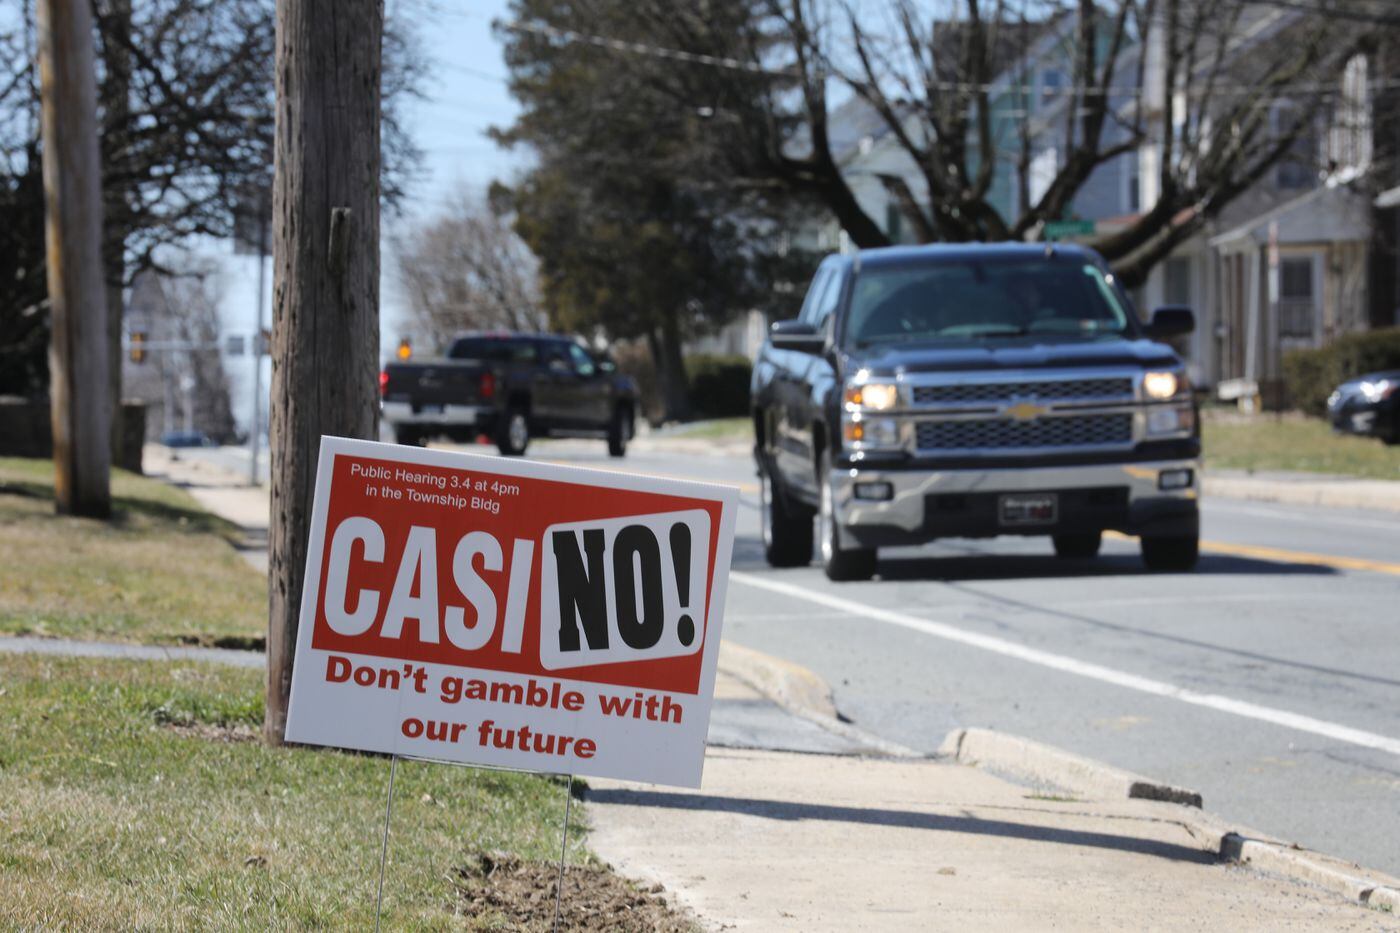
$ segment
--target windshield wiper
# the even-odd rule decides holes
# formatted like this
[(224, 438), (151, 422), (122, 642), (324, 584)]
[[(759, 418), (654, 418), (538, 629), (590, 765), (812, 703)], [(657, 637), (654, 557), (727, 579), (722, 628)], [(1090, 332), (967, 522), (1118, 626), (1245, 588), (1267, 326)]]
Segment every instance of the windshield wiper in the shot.
[(959, 335), (975, 339), (979, 338), (1024, 336), (1029, 333), (1028, 328), (1022, 325), (999, 325), (995, 328), (970, 331)]

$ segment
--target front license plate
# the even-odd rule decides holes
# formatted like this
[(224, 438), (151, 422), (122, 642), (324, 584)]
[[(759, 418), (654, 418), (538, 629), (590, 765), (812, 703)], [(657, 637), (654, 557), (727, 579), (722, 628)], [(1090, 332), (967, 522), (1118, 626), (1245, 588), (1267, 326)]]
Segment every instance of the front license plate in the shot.
[(1051, 524), (1057, 521), (1058, 505), (1058, 496), (1052, 493), (1002, 495), (999, 500), (999, 514), (1002, 525), (1032, 525)]

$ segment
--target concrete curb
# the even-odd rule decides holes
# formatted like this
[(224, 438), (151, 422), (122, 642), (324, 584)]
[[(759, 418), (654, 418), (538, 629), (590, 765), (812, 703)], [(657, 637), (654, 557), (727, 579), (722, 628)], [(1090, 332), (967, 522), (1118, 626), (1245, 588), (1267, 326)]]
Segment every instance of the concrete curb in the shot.
[(242, 667), (260, 668), (265, 666), (265, 653), (258, 651), (204, 647), (147, 645), (128, 643), (96, 642), (23, 636), (0, 636), (0, 653), (129, 660), (176, 661), (211, 663)]
[(1355, 479), (1279, 480), (1242, 476), (1223, 476), (1206, 475), (1202, 481), (1205, 496), (1285, 504), (1354, 509), (1375, 509), (1400, 512), (1400, 482)]
[(721, 669), (744, 682), (787, 710), (800, 709), (812, 714), (833, 719), (839, 719), (827, 683), (809, 669), (788, 661), (725, 640), (721, 642), (719, 664)]
[(830, 688), (822, 678), (805, 667), (728, 641), (721, 641), (719, 669), (744, 683), (790, 714), (812, 723), (829, 732), (851, 740), (880, 755), (899, 758), (927, 757), (915, 749), (882, 738), (841, 720), (832, 701)]
[(1175, 820), (1194, 838), (1224, 861), (1233, 862), (1329, 891), (1354, 902), (1380, 910), (1400, 912), (1400, 881), (1352, 863), (1283, 842), (1229, 823), (1203, 810), (1200, 793), (1168, 785), (1040, 743), (986, 729), (973, 728), (950, 731), (939, 752), (963, 764), (976, 765), (1051, 784), (1084, 796), (1131, 798), (1165, 802), (1182, 808)]
[(960, 763), (985, 765), (995, 770), (1008, 772), (1086, 795), (1109, 798), (1129, 798), (1162, 801), (1198, 808), (1202, 807), (1202, 797), (1198, 792), (1165, 784), (1030, 740), (986, 729), (971, 728), (955, 730), (947, 735), (939, 752)]

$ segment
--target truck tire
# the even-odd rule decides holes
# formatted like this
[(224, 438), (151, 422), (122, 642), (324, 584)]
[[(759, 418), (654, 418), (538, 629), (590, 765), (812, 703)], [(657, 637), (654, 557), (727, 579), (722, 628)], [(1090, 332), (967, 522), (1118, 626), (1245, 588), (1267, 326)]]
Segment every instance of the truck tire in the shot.
[(621, 457), (625, 456), (627, 445), (631, 437), (632, 421), (626, 406), (620, 405), (615, 408), (609, 424), (607, 439), (609, 455), (613, 457)]
[(820, 466), (821, 506), (817, 523), (821, 558), (824, 572), (829, 579), (840, 582), (866, 580), (874, 576), (877, 568), (877, 550), (872, 548), (845, 548), (840, 543), (834, 505), (834, 495), (830, 482), (830, 454), (823, 453), (819, 461)]
[(408, 426), (394, 427), (394, 432), (395, 442), (400, 445), (409, 446), (422, 446), (423, 442), (423, 436), (421, 430)]
[(1144, 563), (1150, 571), (1189, 571), (1197, 565), (1199, 554), (1199, 535), (1174, 535), (1172, 536), (1143, 536), (1140, 543)]
[(1062, 559), (1089, 559), (1097, 556), (1100, 550), (1103, 535), (1099, 532), (1083, 533), (1054, 535), (1052, 539), (1056, 556)]
[(501, 454), (507, 456), (519, 456), (524, 454), (530, 440), (529, 421), (525, 409), (517, 405), (511, 405), (506, 410), (498, 425), (496, 443)]
[(810, 511), (791, 505), (775, 486), (766, 469), (759, 468), (761, 493), (760, 516), (765, 559), (772, 567), (786, 567), (805, 566), (811, 562), (813, 543), (813, 523)]

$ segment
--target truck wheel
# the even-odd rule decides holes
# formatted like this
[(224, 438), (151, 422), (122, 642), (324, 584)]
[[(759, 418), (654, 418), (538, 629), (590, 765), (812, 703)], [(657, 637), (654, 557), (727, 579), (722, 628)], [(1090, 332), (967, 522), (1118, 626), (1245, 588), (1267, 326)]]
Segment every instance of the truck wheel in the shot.
[(1102, 536), (1100, 532), (1054, 535), (1052, 539), (1056, 556), (1062, 559), (1085, 559), (1092, 558), (1098, 555), (1101, 546)]
[(496, 442), (500, 453), (507, 456), (518, 456), (524, 453), (530, 439), (528, 418), (523, 408), (512, 406), (506, 410), (498, 428)]
[(609, 426), (607, 439), (609, 455), (613, 457), (621, 457), (625, 456), (627, 445), (631, 437), (632, 421), (625, 406), (618, 406), (614, 411)]
[(420, 430), (410, 427), (395, 427), (394, 431), (395, 441), (397, 444), (407, 446), (421, 446), (423, 442), (423, 436)]
[(760, 468), (761, 501), (760, 513), (765, 559), (772, 567), (785, 567), (804, 566), (810, 563), (813, 549), (813, 525), (811, 512), (789, 504), (781, 493), (775, 489), (766, 469)]
[(1143, 560), (1148, 569), (1154, 571), (1188, 571), (1194, 568), (1198, 561), (1199, 553), (1199, 535), (1178, 535), (1176, 536), (1144, 536), (1140, 539)]
[(825, 575), (833, 581), (849, 581), (868, 580), (875, 574), (877, 567), (877, 551), (872, 548), (845, 548), (840, 543), (834, 505), (834, 495), (829, 478), (829, 454), (824, 453), (820, 460), (821, 508), (818, 517), (818, 526), (821, 558)]

